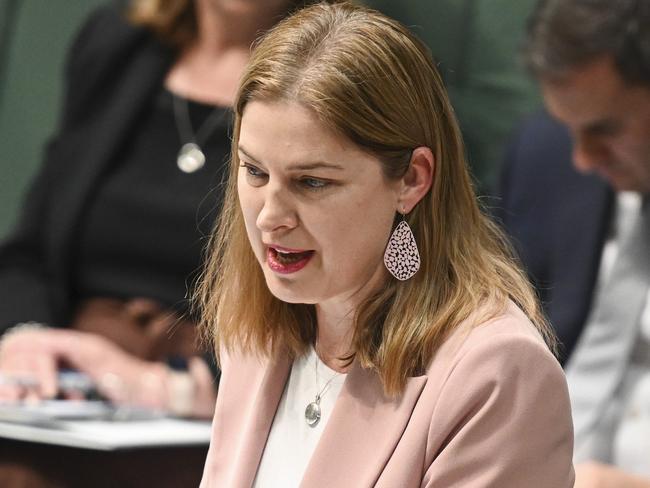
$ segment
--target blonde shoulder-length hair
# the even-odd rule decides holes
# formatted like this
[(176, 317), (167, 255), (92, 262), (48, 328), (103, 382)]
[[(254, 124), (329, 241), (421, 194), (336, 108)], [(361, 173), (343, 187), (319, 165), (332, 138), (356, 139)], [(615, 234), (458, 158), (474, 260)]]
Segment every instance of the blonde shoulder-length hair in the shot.
[(345, 2), (312, 6), (282, 21), (258, 42), (240, 86), (236, 103), (229, 180), (222, 212), (209, 247), (206, 266), (197, 293), (205, 333), (215, 342), (215, 348), (265, 355), (287, 351), (292, 358), (303, 354), (316, 338), (315, 310), (311, 305), (283, 303), (269, 292), (261, 269), (250, 247), (237, 195), (238, 143), (242, 114), (249, 101), (295, 101), (312, 110), (324, 124), (378, 157), (388, 178), (399, 178), (406, 173), (413, 149), (424, 145), (432, 150), (436, 161), (433, 187), (407, 217), (421, 254), (421, 268), (413, 278), (402, 283), (391, 277), (382, 289), (366, 300), (356, 311), (351, 355), (364, 367), (376, 369), (389, 396), (402, 392), (407, 377), (423, 372), (450, 331), (469, 318), (476, 324), (502, 313), (510, 298), (530, 317), (550, 345), (553, 339), (528, 280), (515, 263), (508, 242), (496, 226), (480, 211), (467, 169), (460, 130), (441, 79), (426, 47), (402, 25), (375, 11)]

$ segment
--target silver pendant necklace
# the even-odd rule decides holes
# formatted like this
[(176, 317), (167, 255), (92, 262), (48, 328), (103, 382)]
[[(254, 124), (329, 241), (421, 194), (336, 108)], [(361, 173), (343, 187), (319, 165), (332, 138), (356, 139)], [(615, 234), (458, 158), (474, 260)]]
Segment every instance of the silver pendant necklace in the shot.
[[(307, 405), (305, 411), (305, 417), (307, 424), (311, 427), (315, 427), (320, 420), (322, 415), (321, 411), (320, 402), (322, 397), (325, 393), (330, 384), (334, 379), (343, 373), (336, 372), (317, 393), (314, 400)], [(317, 389), (318, 391), (318, 355), (314, 349), (315, 361), (314, 367), (315, 366)]]
[(216, 107), (207, 117), (195, 133), (192, 126), (187, 99), (178, 96), (172, 93), (173, 107), (174, 117), (176, 125), (182, 144), (177, 156), (177, 165), (180, 170), (186, 173), (192, 173), (197, 171), (205, 165), (206, 159), (205, 155), (200, 145), (204, 143), (224, 117), (227, 111), (220, 107)]

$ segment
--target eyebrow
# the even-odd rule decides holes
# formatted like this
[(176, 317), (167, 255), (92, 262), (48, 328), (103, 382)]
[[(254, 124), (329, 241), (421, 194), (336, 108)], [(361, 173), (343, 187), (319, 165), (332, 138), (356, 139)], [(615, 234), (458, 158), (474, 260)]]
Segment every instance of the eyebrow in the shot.
[[(345, 170), (342, 166), (332, 163), (325, 162), (319, 161), (308, 163), (300, 163), (291, 165), (286, 169), (291, 170), (297, 170), (302, 171), (318, 169), (324, 169)], [(254, 163), (264, 167), (264, 165), (248, 153), (242, 146), (238, 146), (238, 151), (240, 152)]]

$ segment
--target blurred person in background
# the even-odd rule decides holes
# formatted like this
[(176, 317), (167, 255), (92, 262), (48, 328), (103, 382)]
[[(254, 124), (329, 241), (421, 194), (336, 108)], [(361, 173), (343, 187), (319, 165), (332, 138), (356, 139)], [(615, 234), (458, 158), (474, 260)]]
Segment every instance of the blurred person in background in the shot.
[(631, 488), (650, 487), (650, 218), (647, 199), (650, 192), (650, 0), (544, 0), (539, 3), (531, 20), (525, 48), (526, 61), (540, 84), (548, 113), (539, 114), (522, 125), (510, 147), (502, 184), (502, 220), (519, 248), (524, 263), (539, 292), (551, 322), (560, 338), (571, 399), (575, 429), (576, 487)]
[[(140, 0), (112, 3), (93, 12), (69, 51), (65, 75), (65, 95), (58, 127), (25, 200), (16, 226), (0, 247), (0, 401), (9, 402), (58, 397), (57, 370), (70, 367), (90, 376), (99, 392), (117, 404), (140, 405), (182, 416), (209, 418), (213, 410), (219, 372), (208, 355), (196, 345), (194, 320), (185, 299), (200, 265), (204, 236), (209, 233), (222, 199), (222, 182), (230, 145), (229, 128), (232, 102), (254, 38), (304, 2), (284, 0)], [(94, 470), (84, 465), (72, 467), (61, 464), (65, 476)], [(104, 475), (120, 476), (106, 467)], [(173, 483), (172, 478), (158, 482)]]
[(264, 1), (244, 0), (145, 0), (110, 4), (94, 12), (78, 35), (68, 55), (63, 109), (56, 132), (47, 148), (45, 159), (26, 197), (16, 226), (0, 247), (0, 401), (8, 402), (56, 398), (58, 394), (57, 370), (70, 367), (89, 375), (100, 393), (115, 403), (149, 407), (181, 416), (208, 417), (212, 414), (219, 373), (208, 355), (196, 346), (194, 318), (189, 311), (186, 294), (200, 265), (204, 236), (209, 233), (222, 198), (222, 182), (229, 149), (230, 108), (254, 38), (303, 2), (283, 0)]

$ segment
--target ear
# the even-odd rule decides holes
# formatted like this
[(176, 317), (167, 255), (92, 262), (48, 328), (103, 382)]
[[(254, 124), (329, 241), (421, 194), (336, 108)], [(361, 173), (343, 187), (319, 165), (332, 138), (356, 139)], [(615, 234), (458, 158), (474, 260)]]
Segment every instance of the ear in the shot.
[(435, 171), (435, 159), (431, 149), (425, 146), (422, 146), (415, 149), (412, 154), (408, 170), (402, 178), (397, 210), (401, 213), (405, 214), (410, 213), (415, 206), (426, 194), (430, 189), (432, 185)]

